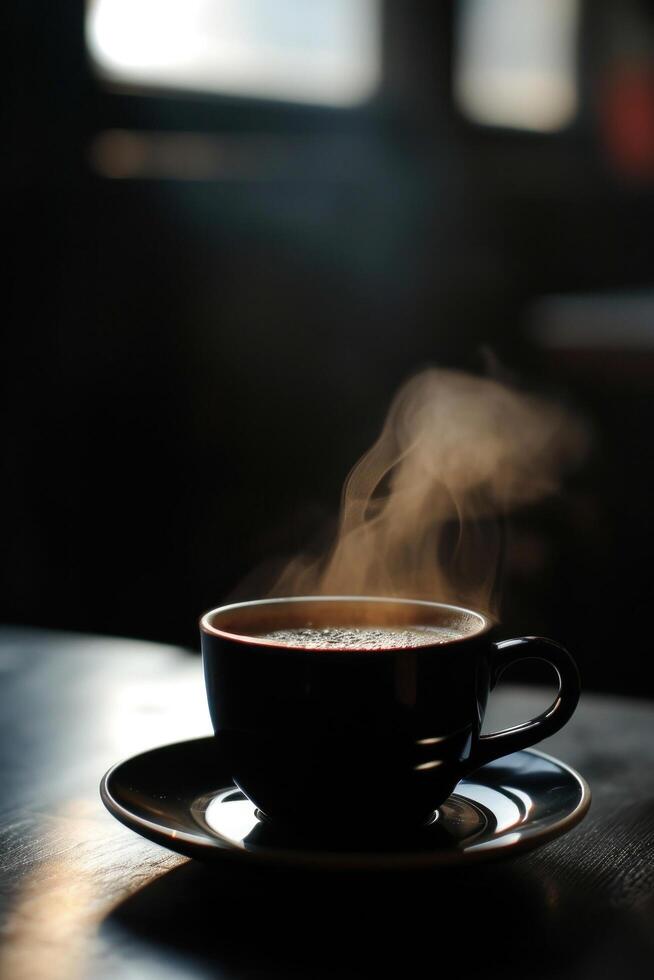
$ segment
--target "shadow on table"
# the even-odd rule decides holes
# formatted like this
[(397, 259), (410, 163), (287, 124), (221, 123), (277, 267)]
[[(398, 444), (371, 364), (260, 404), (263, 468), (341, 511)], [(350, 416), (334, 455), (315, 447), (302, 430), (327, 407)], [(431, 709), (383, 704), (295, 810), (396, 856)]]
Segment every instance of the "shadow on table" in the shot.
[(251, 870), (234, 866), (211, 870), (192, 861), (165, 874), (119, 905), (102, 925), (109, 940), (116, 929), (148, 944), (154, 972), (167, 953), (187, 959), (190, 973), (225, 971), (228, 976), (281, 977), (292, 973), (313, 978), (374, 976), (393, 971), (399, 976), (425, 976), (449, 965), (452, 952), (462, 976), (507, 976), (536, 977), (544, 975), (609, 977), (618, 964), (600, 953), (603, 934), (615, 925), (615, 911), (598, 913), (589, 894), (577, 908), (550, 874), (512, 864), (425, 873), (330, 874)]

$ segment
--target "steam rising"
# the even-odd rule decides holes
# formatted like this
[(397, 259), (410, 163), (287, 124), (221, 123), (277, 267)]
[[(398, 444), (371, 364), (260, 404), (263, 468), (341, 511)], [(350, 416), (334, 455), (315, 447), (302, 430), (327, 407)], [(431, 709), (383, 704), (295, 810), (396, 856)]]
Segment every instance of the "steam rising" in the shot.
[(447, 370), (429, 369), (411, 378), (396, 394), (379, 438), (352, 469), (344, 485), (338, 531), (331, 550), (321, 558), (298, 556), (287, 565), (271, 593), (275, 595), (368, 595), (421, 598), (462, 602), (492, 615), (502, 546), (502, 522), (507, 512), (556, 492), (565, 469), (585, 453), (587, 439), (584, 427), (561, 406), (512, 389), (496, 381)]

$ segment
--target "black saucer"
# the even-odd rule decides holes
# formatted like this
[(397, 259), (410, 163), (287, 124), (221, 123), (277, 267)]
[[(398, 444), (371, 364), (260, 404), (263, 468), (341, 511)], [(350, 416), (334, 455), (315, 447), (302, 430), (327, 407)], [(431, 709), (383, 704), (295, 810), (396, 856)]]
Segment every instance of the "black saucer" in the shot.
[(397, 835), (377, 828), (372, 814), (368, 834), (327, 843), (314, 835), (309, 818), (305, 830), (289, 832), (266, 823), (226, 774), (221, 776), (219, 743), (209, 737), (156, 748), (115, 765), (103, 778), (100, 788), (103, 803), (119, 821), (152, 841), (202, 861), (226, 860), (291, 867), (342, 869), (414, 869), (461, 864), (508, 855), (534, 848), (570, 830), (586, 813), (590, 804), (590, 791), (584, 779), (569, 766), (532, 748), (491, 762), (461, 782), (428, 826)]

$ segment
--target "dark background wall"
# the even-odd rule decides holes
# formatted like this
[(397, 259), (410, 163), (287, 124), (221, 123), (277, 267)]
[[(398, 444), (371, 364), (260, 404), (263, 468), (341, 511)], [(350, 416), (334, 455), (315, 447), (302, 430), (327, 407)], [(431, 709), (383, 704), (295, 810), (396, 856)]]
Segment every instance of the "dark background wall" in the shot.
[[(83, 3), (8, 5), (9, 74), (3, 180), (7, 328), (3, 342), (1, 613), (7, 621), (139, 636), (196, 645), (196, 616), (222, 600), (262, 559), (301, 546), (336, 509), (342, 478), (375, 436), (395, 387), (414, 369), (432, 363), (482, 370), (487, 348), (526, 386), (562, 397), (590, 420), (596, 435), (592, 458), (561, 497), (515, 521), (510, 532), (503, 620), (507, 631), (548, 632), (572, 645), (590, 687), (654, 694), (649, 615), (652, 603), (654, 323), (644, 323), (636, 341), (620, 342), (634, 292), (647, 304), (651, 295), (654, 155), (653, 21), (651, 4), (623, 4), (621, 17), (646, 40), (634, 89), (613, 84), (634, 68), (632, 49), (621, 50), (610, 3), (583, 4), (578, 57), (580, 108), (574, 123), (559, 133), (539, 134), (476, 126), (463, 117), (451, 96), (459, 5), (409, 1), (384, 7), (384, 81), (372, 103), (353, 110), (331, 110), (226, 98), (113, 92), (93, 75), (85, 49)], [(111, 176), (97, 164), (104, 132), (116, 129), (176, 145), (177, 172), (143, 175)], [(596, 295), (600, 319), (606, 293), (616, 294), (610, 338), (575, 344), (576, 306), (554, 306), (559, 333), (534, 334), (541, 296)], [(215, 154), (215, 170), (197, 170), (198, 146)]]

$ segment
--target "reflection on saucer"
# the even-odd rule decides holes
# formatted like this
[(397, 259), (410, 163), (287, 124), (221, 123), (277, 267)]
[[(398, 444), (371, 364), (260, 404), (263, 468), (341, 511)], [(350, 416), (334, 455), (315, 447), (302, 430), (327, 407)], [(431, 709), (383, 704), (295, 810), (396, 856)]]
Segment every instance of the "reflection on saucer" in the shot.
[(110, 812), (133, 830), (175, 851), (206, 861), (231, 859), (283, 867), (345, 869), (415, 869), (461, 864), (530, 849), (570, 830), (585, 815), (591, 800), (587, 784), (574, 770), (555, 759), (531, 748), (489, 763), (459, 783), (454, 794), (441, 806), (436, 817), (426, 826), (394, 832), (372, 814), (366, 829), (330, 831), (327, 835), (323, 825), (314, 826), (309, 813), (303, 825), (287, 828), (262, 819), (255, 807), (231, 782), (219, 737), (187, 741), (146, 752), (112, 768), (101, 783), (102, 798)]

